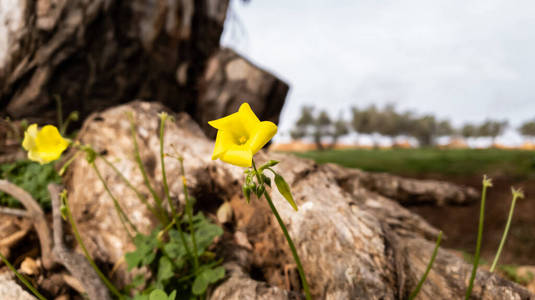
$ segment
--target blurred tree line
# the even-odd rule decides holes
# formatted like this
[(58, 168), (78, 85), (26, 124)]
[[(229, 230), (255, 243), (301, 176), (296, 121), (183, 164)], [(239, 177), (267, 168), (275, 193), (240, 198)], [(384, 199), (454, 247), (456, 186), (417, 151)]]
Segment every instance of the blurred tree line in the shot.
[[(374, 105), (363, 108), (351, 107), (351, 120), (345, 120), (341, 115), (334, 119), (324, 110), (317, 110), (312, 106), (304, 106), (301, 110), (301, 115), (290, 132), (292, 139), (297, 140), (306, 138), (313, 140), (317, 148), (321, 150), (334, 147), (340, 138), (352, 132), (370, 136), (374, 139), (374, 145), (378, 146), (378, 137), (389, 137), (393, 146), (401, 136), (405, 139), (411, 137), (416, 139), (421, 147), (427, 147), (436, 145), (437, 139), (443, 137), (458, 138), (462, 137), (466, 139), (483, 137), (490, 138), (494, 146), (497, 137), (503, 134), (508, 125), (508, 121), (494, 120), (489, 119), (479, 124), (468, 123), (456, 129), (448, 120), (441, 120), (430, 114), (418, 115), (410, 111), (398, 112), (394, 105), (390, 104), (380, 108)], [(526, 122), (518, 128), (518, 132), (527, 139), (535, 139), (535, 119)]]

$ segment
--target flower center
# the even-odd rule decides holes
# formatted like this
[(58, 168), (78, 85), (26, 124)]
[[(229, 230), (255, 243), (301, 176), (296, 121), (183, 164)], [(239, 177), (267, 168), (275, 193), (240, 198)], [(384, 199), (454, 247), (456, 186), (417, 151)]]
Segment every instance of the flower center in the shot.
[(241, 136), (239, 139), (239, 144), (241, 145), (247, 142), (247, 138), (245, 136)]

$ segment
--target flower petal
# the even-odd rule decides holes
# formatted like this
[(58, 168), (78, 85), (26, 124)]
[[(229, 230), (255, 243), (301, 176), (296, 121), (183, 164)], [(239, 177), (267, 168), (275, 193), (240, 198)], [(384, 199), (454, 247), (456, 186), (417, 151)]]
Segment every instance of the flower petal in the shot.
[(251, 135), (252, 131), (260, 122), (259, 120), (251, 109), (248, 103), (243, 103), (240, 107), (238, 112), (232, 114), (228, 116), (215, 120), (207, 122), (208, 124), (215, 128), (219, 130), (225, 130), (231, 132), (234, 136), (238, 138), (242, 136), (247, 136)]
[(238, 118), (238, 113), (234, 113), (219, 119), (213, 120), (208, 122), (209, 125), (219, 130), (229, 130), (233, 129), (231, 124), (236, 122)]
[(39, 154), (34, 151), (28, 151), (28, 159), (29, 159), (33, 161), (40, 162), (38, 163), (43, 164), (47, 163), (39, 156)]
[(51, 125), (46, 125), (39, 131), (35, 140), (35, 146), (36, 146), (34, 150), (35, 154), (31, 156), (40, 156), (40, 163), (47, 163), (54, 160), (58, 159), (63, 151), (67, 148), (69, 144), (69, 140), (63, 138), (56, 127)]
[(253, 134), (255, 128), (260, 122), (260, 121), (253, 111), (248, 103), (242, 103), (239, 109), (238, 113), (240, 116), (240, 120), (245, 128), (249, 134), (249, 136)]
[(235, 144), (234, 141), (232, 134), (224, 130), (218, 130), (215, 143), (214, 150), (212, 156), (212, 160), (215, 160), (221, 157), (226, 150), (230, 147)]
[[(40, 152), (36, 153), (32, 152), (29, 152), (29, 155), (30, 159), (40, 162), (41, 164), (45, 164), (53, 161), (59, 159), (62, 153), (62, 151), (55, 151), (51, 152)], [(30, 157), (31, 153), (33, 158)]]
[(38, 132), (38, 128), (36, 123), (30, 125), (27, 129), (24, 134), (24, 139), (22, 145), (25, 150), (30, 151), (36, 147), (35, 142)]
[(250, 137), (247, 143), (251, 150), (254, 155), (257, 152), (276, 134), (277, 130), (277, 126), (273, 123), (269, 121), (263, 121), (258, 124), (255, 129), (253, 134)]
[(220, 157), (221, 160), (227, 163), (242, 167), (250, 167), (252, 164), (252, 159), (253, 153), (246, 147), (238, 145), (233, 145), (228, 148), (226, 152)]

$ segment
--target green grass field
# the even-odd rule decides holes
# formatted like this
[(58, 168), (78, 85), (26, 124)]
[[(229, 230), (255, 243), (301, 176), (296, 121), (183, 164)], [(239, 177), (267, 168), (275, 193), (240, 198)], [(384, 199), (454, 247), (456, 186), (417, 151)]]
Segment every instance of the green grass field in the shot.
[(335, 163), (346, 167), (359, 168), (368, 171), (386, 172), (411, 176), (425, 174), (435, 174), (449, 176), (456, 176), (488, 174), (492, 176), (508, 176), (512, 178), (535, 178), (535, 151), (491, 149), (441, 149), (425, 148), (423, 149), (379, 149), (375, 150), (361, 149), (314, 151), (294, 153), (298, 156), (313, 159), (319, 163)]

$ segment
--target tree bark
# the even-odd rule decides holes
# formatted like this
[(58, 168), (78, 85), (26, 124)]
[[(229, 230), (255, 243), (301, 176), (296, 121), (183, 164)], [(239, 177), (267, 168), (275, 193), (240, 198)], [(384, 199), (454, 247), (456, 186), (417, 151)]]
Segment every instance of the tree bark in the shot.
[(206, 69), (200, 82), (200, 94), (198, 100), (198, 106), (203, 108), (197, 111), (196, 119), (208, 137), (215, 138), (215, 133), (207, 122), (224, 116), (237, 110), (241, 103), (248, 102), (255, 112), (260, 112), (261, 119), (278, 123), (284, 100), (289, 88), (287, 84), (278, 79), (266, 71), (254, 66), (251, 62), (243, 58), (231, 49), (222, 48), (209, 58)]
[[(268, 159), (280, 160), (275, 170), (283, 175), (290, 185), (299, 209), (296, 213), (277, 191), (271, 190), (273, 201), (286, 225), (299, 253), (315, 299), (405, 299), (415, 287), (432, 253), (438, 230), (391, 198), (390, 192), (382, 192), (380, 185), (389, 175), (382, 174), (380, 180), (373, 174), (357, 170), (350, 170), (331, 164), (322, 165), (286, 154), (261, 152), (254, 157), (259, 165)], [(224, 258), (228, 276), (210, 291), (209, 299), (292, 299), (302, 296), (296, 270), (291, 254), (280, 229), (265, 200), (253, 198), (248, 205), (240, 192), (244, 169), (211, 160), (213, 143), (206, 139), (198, 126), (185, 114), (180, 114), (166, 126), (165, 145), (167, 152), (177, 151), (185, 158), (186, 176), (191, 194), (197, 199), (196, 208), (211, 217), (225, 200), (230, 202), (234, 217), (216, 246), (218, 255)], [(84, 124), (79, 137), (81, 143), (89, 143), (116, 165), (144, 194), (142, 179), (132, 158), (132, 143), (125, 111), (134, 111), (142, 159), (158, 192), (163, 194), (157, 130), (160, 123), (156, 114), (166, 108), (157, 104), (134, 102), (91, 116)], [(119, 223), (111, 201), (88, 164), (83, 158), (78, 158), (71, 167), (67, 182), (72, 210), (92, 255), (99, 260), (113, 264), (133, 247)], [(472, 267), (448, 249), (440, 249), (434, 266), (420, 293), (420, 299), (458, 299), (463, 298)], [(96, 163), (123, 207), (137, 227), (146, 232), (154, 225), (155, 220), (114, 172), (97, 159)], [(477, 273), (473, 295), (473, 299), (533, 299), (534, 295), (518, 285), (481, 269)], [(172, 197), (179, 203), (182, 189), (178, 162), (167, 157), (166, 167)], [(428, 183), (410, 180), (411, 184), (401, 184), (406, 194), (419, 195)], [(449, 202), (450, 196), (440, 196), (444, 189), (424, 189), (427, 197), (438, 203)], [(471, 191), (456, 187), (466, 200), (470, 197)], [(391, 181), (404, 182), (401, 178), (391, 177)]]
[(219, 42), (225, 20), (229, 0), (171, 0), (165, 1), (127, 0), (19, 0), (0, 2), (0, 116), (10, 116), (15, 119), (26, 118), (32, 122), (57, 123), (55, 98), (62, 100), (64, 118), (72, 111), (79, 111), (82, 119), (93, 112), (137, 98), (161, 102), (174, 111), (185, 111), (201, 122), (227, 114), (236, 109), (239, 101), (249, 101), (262, 118), (277, 121), (289, 86), (272, 75), (256, 67), (230, 50), (220, 49)]

